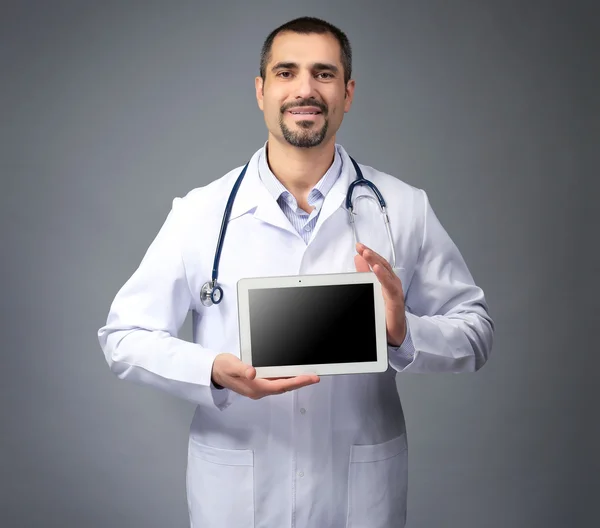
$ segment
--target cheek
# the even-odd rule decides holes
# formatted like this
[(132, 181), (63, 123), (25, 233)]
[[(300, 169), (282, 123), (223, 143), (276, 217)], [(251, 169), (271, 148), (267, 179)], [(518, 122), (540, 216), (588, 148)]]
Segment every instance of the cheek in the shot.
[(274, 98), (270, 98), (267, 100), (265, 100), (265, 109), (268, 113), (269, 117), (272, 119), (278, 119), (280, 112), (281, 104), (278, 99)]
[(343, 103), (336, 102), (336, 104), (329, 107), (329, 119), (336, 122), (340, 120), (344, 113), (344, 108)]
[(270, 121), (274, 123), (279, 122), (281, 112), (280, 111), (280, 106), (278, 103), (274, 102), (270, 105), (269, 110), (269, 117)]
[(276, 106), (273, 102), (266, 99), (263, 99), (263, 113), (266, 121), (269, 122), (276, 118)]
[(328, 104), (329, 110), (329, 117), (335, 120), (339, 120), (343, 115), (345, 111), (345, 104), (346, 102), (344, 98), (343, 93), (340, 95), (336, 93), (331, 99)]

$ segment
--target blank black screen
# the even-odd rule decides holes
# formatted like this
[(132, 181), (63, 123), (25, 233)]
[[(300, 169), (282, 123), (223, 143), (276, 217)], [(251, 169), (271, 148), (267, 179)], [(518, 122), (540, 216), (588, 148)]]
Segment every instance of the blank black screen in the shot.
[(256, 367), (377, 361), (373, 288), (373, 284), (353, 284), (349, 285), (330, 285), (249, 290), (249, 300), (252, 364)]

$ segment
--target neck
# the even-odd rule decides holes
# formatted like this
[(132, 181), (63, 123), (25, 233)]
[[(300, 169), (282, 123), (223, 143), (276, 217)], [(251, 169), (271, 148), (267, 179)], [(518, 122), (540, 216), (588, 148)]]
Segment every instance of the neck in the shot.
[(335, 136), (326, 143), (313, 148), (300, 148), (291, 146), (284, 140), (279, 141), (269, 134), (267, 149), (267, 159), (270, 169), (277, 178), (299, 202), (305, 202), (309, 192), (323, 176), (332, 165), (335, 154)]

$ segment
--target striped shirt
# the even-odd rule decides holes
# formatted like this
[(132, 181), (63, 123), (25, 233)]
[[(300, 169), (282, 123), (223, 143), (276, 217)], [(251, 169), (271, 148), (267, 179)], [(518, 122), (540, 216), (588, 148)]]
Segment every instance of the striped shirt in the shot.
[(328, 170), (308, 194), (308, 204), (315, 208), (309, 213), (300, 208), (295, 198), (277, 178), (270, 169), (267, 159), (267, 147), (265, 143), (265, 147), (260, 155), (259, 162), (259, 175), (262, 182), (279, 205), (285, 215), (307, 245), (313, 232), (325, 197), (341, 173), (342, 167), (342, 160), (337, 148), (335, 149), (334, 161)]

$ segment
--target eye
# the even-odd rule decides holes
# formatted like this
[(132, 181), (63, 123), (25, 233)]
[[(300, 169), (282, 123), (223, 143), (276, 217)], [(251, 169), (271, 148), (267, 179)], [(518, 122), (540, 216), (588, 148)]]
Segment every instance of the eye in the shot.
[(318, 76), (326, 76), (320, 78), (330, 79), (334, 77), (335, 76), (331, 73), (327, 72), (322, 72), (317, 75)]
[(287, 78), (285, 79), (290, 78), (292, 72), (288, 71), (280, 71), (282, 72), (278, 72), (277, 75), (278, 77)]

